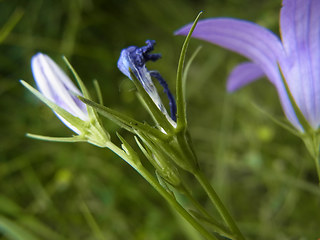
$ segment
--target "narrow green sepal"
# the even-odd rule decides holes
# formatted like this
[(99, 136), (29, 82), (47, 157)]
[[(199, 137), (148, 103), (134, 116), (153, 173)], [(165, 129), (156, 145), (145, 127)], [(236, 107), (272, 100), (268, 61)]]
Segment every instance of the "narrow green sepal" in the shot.
[(199, 46), (192, 55), (188, 61), (184, 69), (182, 79), (182, 87), (184, 96), (186, 96), (186, 86), (187, 76), (191, 65), (193, 61), (201, 49), (202, 47), (203, 46)]
[(82, 135), (80, 135), (69, 137), (55, 137), (39, 135), (35, 134), (27, 133), (26, 136), (34, 139), (46, 141), (63, 142), (71, 142), (69, 143), (78, 142), (87, 142), (87, 138), (86, 140)]
[(157, 124), (157, 125), (165, 130), (165, 132), (169, 134), (174, 132), (174, 126), (170, 123), (168, 119), (165, 115), (158, 107), (143, 87), (139, 80), (137, 78), (133, 73), (131, 69), (129, 69), (131, 78), (135, 85), (138, 91), (146, 105), (149, 109), (150, 114), (151, 113)]
[(114, 110), (97, 103), (83, 97), (79, 96), (78, 97), (79, 99), (86, 104), (90, 106), (100, 113), (100, 114), (109, 119), (117, 124), (121, 127), (133, 133), (137, 130), (144, 132), (153, 136), (164, 140), (168, 137), (160, 131), (156, 129), (145, 123), (142, 123)]
[(130, 158), (134, 165), (137, 166), (141, 165), (140, 159), (139, 159), (138, 155), (127, 141), (117, 132), (116, 133), (117, 137), (119, 138), (122, 143), (122, 148)]
[(156, 169), (155, 173), (158, 180), (158, 181), (163, 188), (170, 194), (171, 194), (174, 199), (176, 199), (175, 195), (174, 195), (173, 191), (171, 191), (165, 180), (157, 170)]
[(99, 104), (104, 105), (103, 100), (101, 88), (99, 82), (95, 79), (93, 82), (97, 95), (99, 102)]
[(67, 65), (71, 72), (75, 78), (79, 86), (82, 93), (85, 98), (91, 99), (90, 95), (88, 91), (83, 82), (77, 73), (68, 60), (64, 55), (63, 58), (63, 59)]
[(74, 116), (67, 111), (57, 105), (48, 99), (44, 96), (37, 90), (31, 86), (31, 85), (26, 82), (22, 80), (20, 80), (21, 84), (25, 87), (50, 108), (55, 112), (58, 114), (67, 121), (73, 126), (77, 128), (80, 132), (84, 130), (86, 127), (86, 122), (85, 122), (79, 118)]
[(254, 107), (263, 114), (267, 117), (272, 121), (288, 131), (294, 135), (299, 136), (297, 137), (302, 137), (302, 134), (299, 132), (294, 128), (287, 122), (282, 121), (273, 116), (269, 113), (266, 111), (261, 107), (256, 104), (252, 103), (253, 107)]
[(193, 32), (202, 13), (201, 11), (197, 16), (186, 38), (182, 47), (178, 64), (177, 74), (176, 81), (176, 86), (177, 108), (177, 129), (184, 129), (187, 127), (186, 108), (186, 100), (183, 81), (183, 72), (184, 64), (186, 56), (187, 49)]
[(158, 172), (162, 177), (164, 179), (170, 184), (178, 188), (181, 184), (181, 180), (180, 175), (178, 170), (171, 160), (169, 160), (169, 156), (160, 146), (162, 143), (152, 139), (148, 137), (148, 136), (138, 132), (136, 133), (143, 142), (145, 146), (145, 147), (141, 144), (137, 137), (135, 137), (135, 139), (138, 145), (151, 164), (155, 167)]
[[(67, 66), (73, 75), (77, 82), (84, 97), (88, 99), (92, 99), (89, 93), (89, 92), (85, 86), (83, 82), (78, 74), (72, 66), (71, 64), (65, 56), (63, 56), (63, 59), (67, 65)], [(95, 110), (94, 112), (92, 108), (88, 108), (87, 106), (88, 115), (91, 117), (98, 119)]]

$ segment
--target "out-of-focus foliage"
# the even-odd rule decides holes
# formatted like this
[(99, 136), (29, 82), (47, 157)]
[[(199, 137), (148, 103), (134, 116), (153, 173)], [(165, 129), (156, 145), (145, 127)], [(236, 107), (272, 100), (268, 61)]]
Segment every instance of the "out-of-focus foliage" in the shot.
[[(56, 136), (69, 136), (73, 133), (61, 123), (51, 111), (21, 86), (17, 80), (23, 79), (33, 84), (30, 63), (31, 56), (39, 51), (47, 53), (63, 67), (62, 54), (67, 57), (89, 88), (93, 91), (92, 79), (97, 79), (101, 85), (105, 104), (142, 120), (151, 121), (136, 97), (133, 86), (115, 67), (121, 49), (130, 45), (142, 46), (147, 38), (157, 40), (156, 52), (162, 52), (163, 59), (149, 65), (150, 69), (158, 69), (173, 89), (177, 63), (183, 39), (173, 35), (174, 30), (192, 21), (200, 9), (204, 11), (203, 18), (225, 16), (245, 19), (256, 22), (278, 33), (278, 13), (281, 6), (280, 0), (242, 0), (158, 0), (154, 1), (144, 0), (1, 0), (0, 5), (0, 109), (0, 239), (109, 239), (165, 240), (170, 239), (198, 239), (192, 233), (191, 228), (174, 215), (168, 206), (138, 174), (112, 153), (87, 144), (70, 144), (43, 142), (25, 138), (26, 132)], [(272, 122), (268, 117), (256, 109), (254, 102), (276, 117), (283, 116), (274, 88), (264, 79), (232, 95), (225, 93), (225, 82), (228, 72), (243, 59), (235, 54), (194, 39), (190, 43), (189, 56), (199, 44), (204, 46), (191, 67), (187, 85), (189, 125), (193, 140), (203, 168), (248, 238), (261, 240), (316, 239), (320, 237), (319, 226), (320, 219), (319, 202), (320, 193), (316, 180), (316, 172), (312, 162), (300, 140)], [(115, 132), (119, 131), (133, 144), (132, 136), (106, 120), (105, 125), (117, 143)], [(206, 199), (194, 183), (190, 182), (195, 194), (206, 203)]]

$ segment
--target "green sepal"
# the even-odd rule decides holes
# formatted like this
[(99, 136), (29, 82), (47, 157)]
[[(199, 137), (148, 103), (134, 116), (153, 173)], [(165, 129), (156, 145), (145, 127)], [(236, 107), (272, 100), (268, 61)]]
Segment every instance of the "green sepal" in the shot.
[(92, 107), (93, 108), (102, 115), (107, 118), (119, 125), (121, 127), (133, 133), (137, 130), (151, 135), (157, 138), (165, 140), (167, 137), (165, 134), (158, 130), (145, 123), (142, 123), (131, 118), (121, 113), (102, 105), (80, 96), (77, 97), (86, 104)]
[(99, 102), (99, 104), (104, 105), (103, 100), (101, 89), (101, 88), (98, 81), (96, 80), (93, 81), (93, 82), (97, 95)]
[[(148, 106), (139, 92), (138, 91), (136, 95), (138, 99), (142, 105), (149, 114), (156, 125), (158, 125), (157, 121), (151, 111)], [(160, 127), (159, 125), (158, 127)]]
[(253, 107), (254, 107), (259, 111), (266, 116), (272, 121), (288, 131), (294, 135), (299, 136), (297, 137), (302, 137), (302, 134), (299, 132), (294, 128), (287, 122), (280, 120), (273, 116), (269, 113), (266, 111), (261, 107), (256, 104), (253, 103)]
[(182, 79), (182, 83), (183, 93), (185, 97), (186, 95), (186, 86), (187, 76), (191, 65), (193, 61), (199, 52), (201, 50), (202, 46), (199, 46), (192, 55), (188, 61), (184, 69)]
[(109, 133), (104, 130), (94, 110), (91, 107), (91, 116), (89, 115), (90, 121), (84, 121), (77, 117), (76, 117), (67, 111), (51, 101), (44, 96), (37, 90), (27, 83), (21, 79), (20, 83), (24, 86), (43, 102), (50, 108), (59, 115), (63, 118), (70, 124), (80, 131), (79, 137), (83, 138), (88, 142), (99, 147), (105, 147), (106, 142), (110, 141), (110, 137)]
[(69, 137), (53, 137), (40, 135), (28, 133), (27, 132), (26, 136), (34, 139), (46, 141), (63, 142), (87, 142), (87, 138), (86, 140), (82, 135), (80, 135)]
[(175, 195), (174, 195), (173, 191), (171, 191), (165, 180), (158, 171), (157, 169), (155, 172), (155, 173), (158, 180), (158, 181), (163, 188), (170, 194), (171, 194), (174, 199), (176, 199)]
[(149, 112), (151, 112), (152, 116), (155, 120), (158, 126), (164, 129), (166, 133), (173, 133), (175, 128), (174, 127), (169, 121), (167, 117), (165, 115), (158, 107), (143, 87), (139, 80), (137, 78), (133, 73), (131, 69), (129, 69), (131, 78), (135, 85), (141, 97), (144, 101), (146, 105), (149, 109)]
[(63, 59), (67, 65), (67, 66), (70, 70), (75, 78), (79, 86), (82, 93), (85, 98), (91, 99), (90, 95), (88, 91), (83, 82), (77, 73), (68, 60), (64, 55), (63, 58)]
[[(89, 93), (89, 92), (85, 86), (83, 82), (75, 70), (65, 56), (63, 56), (63, 59), (72, 73), (76, 80), (84, 97), (88, 99), (92, 99)], [(88, 115), (93, 118), (98, 119), (96, 112), (95, 113), (94, 109), (90, 108), (87, 107)]]
[(26, 82), (22, 80), (20, 80), (21, 84), (25, 87), (50, 108), (59, 115), (67, 121), (81, 132), (83, 132), (87, 127), (87, 123), (79, 118), (74, 116), (67, 111), (57, 105), (51, 101), (41, 94), (41, 93)]
[(117, 132), (116, 133), (117, 137), (119, 138), (122, 143), (122, 148), (126, 153), (132, 162), (133, 163), (127, 162), (136, 169), (141, 165), (141, 163), (140, 159), (138, 155), (127, 141)]
[(145, 148), (135, 136), (135, 139), (138, 145), (151, 164), (155, 167), (159, 174), (170, 184), (178, 188), (181, 184), (181, 180), (179, 172), (175, 165), (171, 162), (170, 157), (165, 151), (161, 148), (162, 142), (149, 138), (148, 136), (138, 132), (136, 133), (143, 142), (145, 146)]
[(186, 100), (185, 93), (183, 85), (183, 71), (186, 54), (189, 42), (190, 42), (191, 36), (193, 32), (202, 13), (201, 11), (196, 18), (185, 40), (181, 51), (179, 60), (178, 65), (176, 80), (176, 93), (177, 101), (176, 99), (177, 105), (177, 129), (184, 129), (187, 127), (186, 108)]

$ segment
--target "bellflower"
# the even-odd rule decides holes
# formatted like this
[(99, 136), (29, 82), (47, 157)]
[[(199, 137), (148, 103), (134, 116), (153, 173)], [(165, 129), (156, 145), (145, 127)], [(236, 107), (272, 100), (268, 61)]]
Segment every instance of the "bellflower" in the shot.
[[(52, 59), (46, 55), (41, 53), (38, 53), (32, 57), (31, 63), (32, 71), (35, 81), (39, 90), (46, 98), (70, 113), (74, 116), (79, 118), (84, 121), (88, 121), (89, 119), (87, 108), (85, 104), (77, 98), (77, 95), (83, 96), (79, 90), (73, 83), (70, 79)], [(79, 134), (81, 132), (76, 127), (71, 124), (65, 119), (55, 112), (65, 125), (75, 132)]]
[[(74, 137), (72, 141), (87, 141), (98, 146), (103, 147), (109, 140), (108, 133), (104, 131), (96, 114), (91, 108), (86, 106), (86, 104), (79, 100), (77, 96), (83, 96), (82, 92), (76, 87), (68, 76), (64, 72), (51, 58), (46, 55), (41, 53), (38, 53), (33, 56), (31, 62), (32, 72), (39, 91), (38, 91), (25, 82), (21, 81), (22, 84), (26, 87), (41, 100), (49, 106), (63, 123), (80, 136), (78, 137)], [(30, 134), (30, 136), (44, 140), (65, 141), (69, 140), (66, 138), (59, 138), (47, 137)], [(79, 78), (78, 80), (85, 97), (89, 97), (87, 91)]]
[[(175, 100), (173, 96), (170, 91), (166, 82), (162, 77), (159, 72), (155, 71), (149, 71), (146, 67), (146, 62), (151, 60), (152, 62), (157, 60), (162, 56), (159, 54), (149, 54), (154, 49), (155, 41), (153, 40), (147, 40), (146, 42), (147, 46), (140, 47), (131, 46), (122, 50), (117, 64), (120, 71), (125, 75), (132, 80), (130, 73), (130, 70), (139, 81), (145, 90), (151, 98), (156, 105), (161, 111), (171, 122), (174, 126), (176, 119), (176, 105)], [(171, 119), (169, 116), (162, 102), (155, 86), (151, 78), (152, 77), (156, 78), (164, 89), (164, 91), (167, 95), (169, 99), (169, 103), (171, 112)]]
[[(196, 38), (204, 40), (236, 52), (248, 58), (252, 62), (246, 62), (241, 64), (234, 68), (229, 77), (227, 84), (227, 90), (233, 91), (265, 75), (276, 88), (284, 111), (288, 119), (293, 125), (297, 129), (301, 132), (308, 131), (301, 120), (301, 112), (302, 117), (313, 130), (318, 129), (320, 124), (320, 0), (283, 0), (280, 15), (280, 26), (281, 40), (273, 33), (263, 27), (251, 22), (229, 18), (216, 18), (206, 19), (199, 22), (192, 36)], [(188, 25), (175, 32), (179, 35), (186, 35), (192, 25)]]

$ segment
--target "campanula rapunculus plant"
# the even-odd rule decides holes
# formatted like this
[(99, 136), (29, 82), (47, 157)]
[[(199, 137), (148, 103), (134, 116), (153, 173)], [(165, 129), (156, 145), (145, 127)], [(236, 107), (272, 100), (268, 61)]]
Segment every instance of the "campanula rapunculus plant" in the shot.
[[(252, 60), (241, 64), (234, 68), (229, 77), (227, 83), (227, 89), (232, 92), (243, 86), (264, 76), (266, 76), (276, 88), (284, 111), (287, 118), (298, 131), (298, 135), (304, 140), (308, 149), (315, 160), (320, 181), (319, 145), (320, 139), (318, 132), (320, 125), (320, 0), (283, 0), (280, 15), (280, 27), (281, 39), (276, 35), (267, 29), (251, 22), (229, 18), (213, 18), (199, 21), (199, 22), (192, 36), (196, 38), (204, 40), (236, 52)], [(176, 31), (176, 35), (186, 35), (192, 25), (188, 25)]]
[(81, 86), (82, 92), (75, 86), (71, 80), (65, 73), (51, 58), (46, 55), (41, 53), (38, 53), (32, 57), (31, 65), (34, 78), (39, 91), (38, 91), (25, 82), (21, 81), (22, 84), (26, 87), (40, 99), (50, 107), (63, 123), (76, 133), (79, 135), (71, 138), (54, 138), (41, 136), (30, 134), (30, 136), (37, 138), (41, 138), (45, 140), (55, 140), (60, 141), (64, 140), (77, 141), (87, 141), (98, 146), (103, 147), (109, 140), (109, 136), (103, 129), (95, 113), (91, 107), (87, 107), (83, 102), (79, 100), (77, 96), (84, 96), (89, 97), (88, 93), (81, 81), (77, 76), (78, 81)]
[[(186, 102), (183, 87), (184, 62), (188, 43), (195, 25), (201, 14), (199, 14), (183, 45), (178, 65), (176, 89), (177, 97), (177, 104), (166, 83), (158, 72), (146, 69), (146, 62), (158, 60), (161, 55), (149, 53), (154, 49), (155, 41), (147, 40), (146, 46), (140, 47), (131, 46), (122, 50), (118, 63), (118, 68), (130, 79), (134, 82), (141, 100), (154, 120), (157, 126), (152, 126), (145, 122), (140, 122), (124, 114), (109, 108), (93, 101), (81, 80), (68, 62), (68, 66), (77, 80), (81, 90), (77, 89), (67, 75), (46, 55), (39, 53), (32, 58), (32, 70), (39, 92), (25, 82), (21, 81), (24, 86), (50, 107), (63, 122), (78, 135), (71, 138), (56, 138), (33, 135), (29, 136), (44, 140), (65, 141), (73, 142), (80, 141), (86, 141), (101, 147), (109, 148), (134, 168), (144, 179), (150, 183), (173, 208), (208, 240), (218, 240), (220, 235), (236, 240), (244, 240), (243, 236), (230, 214), (200, 169), (197, 158), (192, 146), (191, 138), (188, 132), (186, 117)], [(155, 176), (148, 169), (144, 167), (139, 155), (121, 135), (117, 134), (121, 142), (121, 148), (112, 142), (110, 136), (103, 128), (98, 113), (107, 118), (133, 134), (137, 144), (141, 151), (154, 168)], [(193, 196), (181, 172), (188, 172), (197, 180), (220, 215), (223, 223), (215, 216), (210, 215)], [(167, 112), (160, 98), (152, 79), (157, 79), (168, 97), (171, 113), (171, 117)], [(177, 199), (177, 192), (186, 196), (196, 211), (190, 211)], [(204, 226), (204, 222), (210, 222), (211, 230)]]

